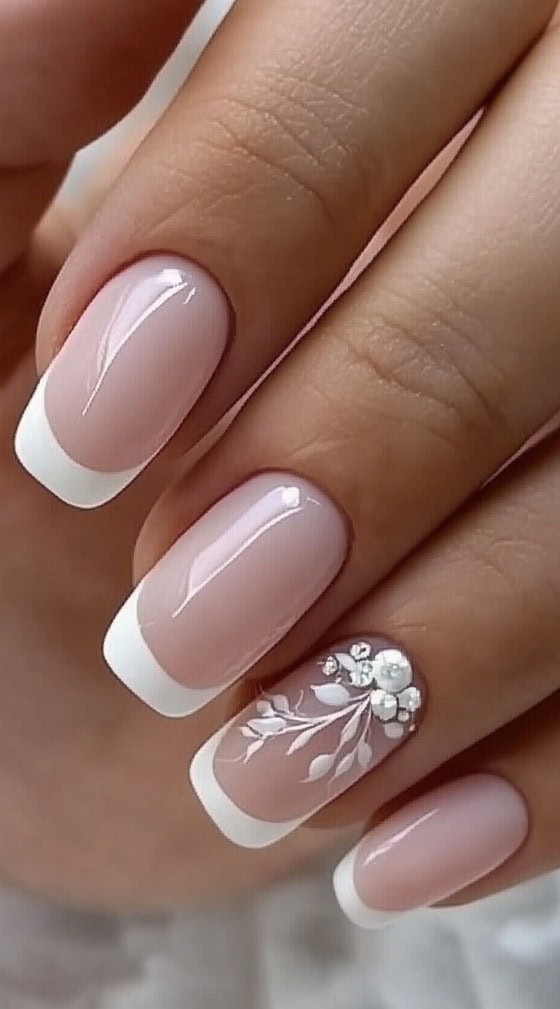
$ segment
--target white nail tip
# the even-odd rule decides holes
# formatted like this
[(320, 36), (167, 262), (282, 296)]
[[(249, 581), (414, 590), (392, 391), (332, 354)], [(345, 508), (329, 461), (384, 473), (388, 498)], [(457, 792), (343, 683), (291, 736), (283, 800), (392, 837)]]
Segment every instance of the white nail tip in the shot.
[(66, 503), (84, 509), (97, 507), (109, 501), (124, 489), (141, 471), (144, 466), (116, 473), (101, 473), (83, 466), (72, 459), (59, 444), (50, 426), (45, 409), (45, 390), (49, 373), (49, 369), (41, 378), (21, 418), (15, 437), (15, 454), (29, 474), (56, 496)]
[(106, 662), (114, 673), (134, 694), (157, 712), (168, 717), (183, 717), (196, 711), (206, 705), (221, 692), (222, 688), (202, 690), (185, 687), (172, 678), (160, 665), (142, 636), (137, 613), (137, 604), (143, 583), (140, 584), (119, 611), (108, 631), (104, 642), (103, 651)]
[(259, 820), (242, 811), (235, 804), (223, 790), (216, 779), (213, 768), (214, 760), (220, 741), (233, 723), (233, 720), (224, 727), (206, 742), (194, 757), (190, 767), (190, 780), (195, 791), (206, 812), (225, 837), (236, 845), (247, 848), (263, 848), (275, 843), (295, 830), (304, 822), (306, 818), (276, 823)]
[(374, 910), (363, 903), (356, 889), (354, 881), (354, 863), (356, 849), (353, 849), (343, 858), (334, 871), (333, 880), (334, 891), (339, 904), (346, 917), (355, 925), (360, 928), (370, 930), (380, 929), (389, 925), (403, 916), (407, 912), (399, 912), (393, 913)]

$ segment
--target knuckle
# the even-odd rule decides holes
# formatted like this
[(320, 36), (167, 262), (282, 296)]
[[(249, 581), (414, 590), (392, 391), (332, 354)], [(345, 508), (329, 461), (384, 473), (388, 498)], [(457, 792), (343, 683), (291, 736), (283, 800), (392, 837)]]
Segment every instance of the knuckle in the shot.
[(287, 102), (269, 94), (259, 100), (258, 93), (251, 101), (246, 95), (233, 94), (212, 99), (209, 134), (203, 141), (218, 147), (228, 160), (235, 186), (244, 189), (258, 187), (266, 191), (273, 187), (276, 201), (299, 205), (308, 212), (310, 208), (332, 232), (337, 226), (335, 188), (321, 158), (319, 138), (313, 139), (313, 128), (298, 126), (294, 110)]
[(511, 437), (507, 390), (510, 383), (489, 350), (491, 343), (479, 318), (465, 307), (472, 301), (465, 291), (454, 290), (453, 285), (426, 277), (415, 277), (413, 286), (406, 278), (393, 282), (390, 288), (376, 284), (372, 299), (364, 307), (359, 324), (345, 331), (346, 348), (367, 379), (360, 383), (367, 397), (384, 398), (388, 409), (408, 418), (451, 446), (456, 454), (472, 448), (473, 440), (482, 436), (502, 444), (505, 436)]
[[(261, 68), (251, 75), (250, 84), (240, 79), (228, 82), (228, 88), (189, 96), (190, 124), (190, 151), (180, 150), (180, 159), (189, 175), (196, 175), (199, 190), (197, 201), (214, 210), (219, 202), (220, 214), (227, 216), (229, 206), (237, 212), (240, 201), (250, 197), (252, 205), (263, 208), (263, 220), (268, 222), (267, 234), (269, 243), (271, 214), (280, 224), (284, 213), (290, 221), (299, 213), (317, 233), (317, 241), (340, 242), (355, 227), (347, 204), (349, 191), (361, 208), (363, 219), (367, 219), (374, 189), (371, 179), (375, 174), (375, 160), (362, 152), (355, 139), (356, 131), (349, 131), (345, 124), (367, 114), (367, 110), (354, 106), (346, 96), (335, 92), (327, 83), (309, 78), (293, 64), (279, 72), (277, 67)], [(177, 154), (171, 144), (168, 159), (168, 168), (175, 173)], [(179, 114), (185, 115), (184, 105)]]
[(476, 522), (471, 523), (469, 535), (462, 547), (467, 569), (472, 573), (472, 584), (481, 586), (481, 598), (493, 600), (492, 618), (498, 627), (503, 624), (509, 641), (515, 641), (518, 655), (526, 654), (528, 662), (537, 637), (543, 650), (543, 670), (547, 665), (544, 656), (557, 655), (557, 617), (560, 594), (560, 575), (550, 549), (551, 537), (555, 536), (551, 524), (542, 516), (548, 492), (532, 501), (525, 493), (511, 500), (511, 490), (508, 486), (503, 494), (498, 484), (496, 489), (500, 505), (498, 517), (491, 517), (484, 522), (483, 512)]

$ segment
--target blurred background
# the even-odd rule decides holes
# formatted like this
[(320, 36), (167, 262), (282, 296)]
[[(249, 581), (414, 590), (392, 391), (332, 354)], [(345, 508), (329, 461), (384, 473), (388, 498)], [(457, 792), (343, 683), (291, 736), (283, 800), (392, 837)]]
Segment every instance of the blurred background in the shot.
[[(220, 908), (194, 908), (179, 914), (138, 920), (79, 913), (50, 906), (8, 889), (0, 890), (0, 1009), (322, 1009), (558, 1009), (560, 1002), (560, 877), (555, 875), (460, 911), (420, 911), (382, 933), (360, 933), (341, 917), (331, 893), (329, 864), (296, 876), (247, 901)], [(97, 175), (107, 155), (138, 139), (173, 96), (232, 1), (209, 0), (142, 104), (120, 127), (80, 154), (64, 190), (68, 201), (77, 201), (85, 184)]]

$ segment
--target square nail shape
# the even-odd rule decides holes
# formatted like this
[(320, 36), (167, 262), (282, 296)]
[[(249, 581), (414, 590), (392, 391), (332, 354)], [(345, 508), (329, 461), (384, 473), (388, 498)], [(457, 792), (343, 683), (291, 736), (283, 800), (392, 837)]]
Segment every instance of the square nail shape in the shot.
[(241, 677), (277, 643), (325, 591), (343, 565), (347, 551), (347, 527), (343, 516), (327, 496), (303, 478), (283, 473), (264, 473), (252, 478), (215, 504), (202, 518), (183, 534), (141, 583), (117, 615), (107, 635), (104, 647), (105, 658), (116, 675), (138, 696), (161, 714), (178, 717), (197, 711)]
[(348, 639), (304, 664), (259, 697), (203, 746), (191, 763), (191, 782), (206, 810), (223, 834), (235, 843), (248, 847), (264, 847), (285, 837), (384, 760), (416, 731), (425, 703), (424, 682), (403, 651), (381, 638), (365, 636)]

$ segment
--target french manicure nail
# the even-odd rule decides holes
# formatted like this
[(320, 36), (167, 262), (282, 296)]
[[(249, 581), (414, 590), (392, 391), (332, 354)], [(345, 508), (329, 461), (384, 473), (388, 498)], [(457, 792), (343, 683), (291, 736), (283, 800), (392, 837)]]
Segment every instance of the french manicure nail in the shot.
[(382, 761), (416, 731), (425, 699), (424, 683), (405, 654), (382, 638), (366, 636), (346, 640), (304, 664), (262, 695), (206, 743), (193, 759), (190, 772), (192, 784), (204, 807), (224, 835), (237, 844), (248, 847), (264, 847), (285, 837)]
[(230, 322), (229, 302), (219, 286), (200, 266), (177, 257), (160, 255), (139, 261), (109, 281), (90, 304), (39, 383), (21, 419), (14, 446), (20, 462), (40, 483), (69, 504), (85, 508), (95, 507), (113, 498), (145, 468), (181, 425), (210, 380), (225, 351)]
[(390, 923), (405, 912), (432, 905), (456, 893), (492, 871), (508, 859), (523, 844), (528, 832), (528, 815), (524, 800), (514, 787), (501, 778), (488, 774), (477, 774), (447, 784), (413, 801), (374, 829), (341, 861), (334, 874), (335, 893), (343, 911), (352, 922), (362, 928), (375, 929)]
[(249, 480), (219, 502), (176, 542), (126, 602), (107, 634), (104, 650), (108, 665), (129, 688), (153, 708), (169, 716), (183, 716), (202, 707), (240, 677), (287, 633), (327, 588), (341, 568), (347, 554), (347, 531), (345, 519), (330, 499), (306, 480), (285, 474), (264, 473)]

